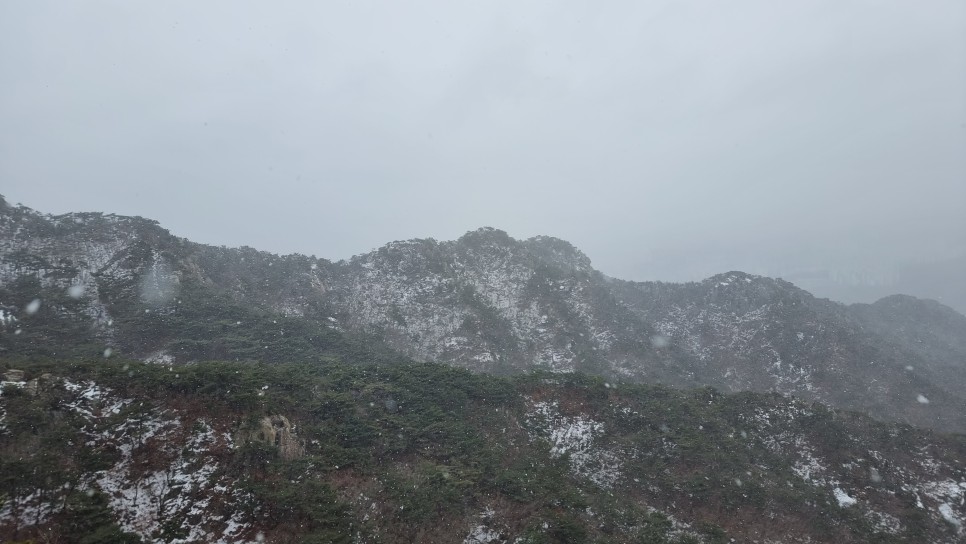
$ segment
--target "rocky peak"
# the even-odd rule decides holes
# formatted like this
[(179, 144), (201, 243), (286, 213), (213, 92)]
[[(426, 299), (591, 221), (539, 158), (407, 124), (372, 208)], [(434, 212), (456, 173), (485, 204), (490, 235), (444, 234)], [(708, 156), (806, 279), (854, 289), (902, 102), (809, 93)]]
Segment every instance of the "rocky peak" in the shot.
[[(201, 358), (248, 359), (310, 358), (327, 349), (342, 349), (341, 334), (369, 334), (412, 358), (450, 363), (480, 372), (543, 369), (559, 372), (581, 370), (606, 376), (676, 385), (710, 385), (727, 390), (775, 390), (845, 407), (950, 429), (966, 428), (962, 411), (966, 317), (956, 315), (935, 326), (948, 308), (899, 296), (861, 307), (848, 307), (815, 297), (785, 281), (732, 271), (693, 283), (629, 282), (607, 278), (595, 271), (586, 255), (566, 241), (543, 235), (519, 242), (497, 228), (483, 227), (452, 241), (421, 239), (392, 242), (372, 252), (335, 264), (302, 256), (279, 256), (246, 248), (214, 248), (176, 238), (150, 220), (97, 214), (41, 215), (27, 208), (7, 208), (0, 215), (0, 325), (22, 329), (22, 335), (0, 335), (0, 347), (14, 354), (34, 352), (44, 346), (102, 343), (146, 360), (160, 353), (183, 362)], [(18, 310), (43, 297), (41, 311), (30, 319)], [(160, 297), (166, 285), (180, 290), (180, 295)], [(911, 407), (891, 402), (898, 396), (911, 400)], [(916, 402), (917, 394), (932, 400), (928, 405)], [(82, 287), (80, 299), (70, 294), (76, 286)]]
[(395, 241), (387, 244), (372, 252), (352, 257), (348, 265), (393, 272), (409, 276), (420, 276), (427, 273), (449, 275), (454, 270), (483, 270), (502, 267), (521, 266), (531, 268), (539, 264), (564, 271), (593, 272), (591, 261), (585, 254), (568, 242), (549, 236), (537, 236), (524, 241), (515, 240), (504, 231), (490, 227), (482, 227), (465, 234), (455, 241), (441, 243), (432, 238)]
[(527, 248), (535, 257), (548, 264), (566, 269), (583, 272), (589, 272), (593, 270), (589, 257), (569, 242), (555, 237), (541, 235), (528, 239), (524, 243)]
[(733, 271), (710, 277), (700, 283), (704, 291), (703, 295), (706, 302), (731, 306), (739, 313), (750, 311), (756, 308), (771, 304), (794, 305), (803, 304), (808, 300), (813, 298), (810, 294), (783, 280), (753, 275), (738, 271)]
[(478, 249), (485, 247), (493, 247), (508, 248), (513, 247), (519, 244), (516, 240), (509, 236), (505, 231), (491, 227), (486, 226), (475, 230), (467, 232), (456, 241), (457, 244), (466, 247)]
[(405, 276), (420, 275), (429, 273), (441, 274), (446, 272), (446, 263), (450, 258), (436, 240), (429, 238), (405, 240), (391, 242), (369, 253), (355, 256), (348, 263), (350, 267), (362, 267), (368, 269), (378, 269), (388, 273), (400, 274)]

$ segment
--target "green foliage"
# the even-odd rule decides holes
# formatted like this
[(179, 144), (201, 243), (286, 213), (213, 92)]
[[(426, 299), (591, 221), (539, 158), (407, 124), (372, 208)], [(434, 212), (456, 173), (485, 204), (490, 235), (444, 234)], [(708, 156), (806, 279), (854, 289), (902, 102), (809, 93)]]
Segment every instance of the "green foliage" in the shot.
[(62, 541), (68, 544), (134, 544), (143, 541), (136, 535), (122, 531), (115, 521), (113, 514), (109, 508), (107, 498), (102, 492), (72, 492), (66, 502), (66, 508), (61, 515)]
[(706, 522), (702, 522), (696, 525), (698, 529), (705, 539), (708, 544), (727, 544), (730, 540), (724, 530), (719, 526), (715, 524)]
[[(0, 336), (0, 354), (37, 357), (58, 357), (65, 358), (90, 357), (103, 351), (103, 347), (97, 342), (88, 318), (77, 318), (83, 313), (84, 301), (71, 298), (64, 289), (56, 287), (44, 287), (35, 275), (21, 275), (0, 286), (0, 302), (19, 308), (25, 308), (34, 300), (40, 300), (40, 307), (35, 313), (19, 312), (19, 318), (13, 331), (4, 331)], [(22, 266), (56, 268), (58, 266), (50, 263), (31, 263)], [(63, 273), (70, 277), (73, 272), (68, 270)]]
[[(528, 542), (690, 542), (692, 537), (675, 531), (666, 515), (647, 509), (718, 512), (718, 516), (774, 510), (799, 513), (814, 534), (827, 538), (842, 526), (869, 541), (880, 537), (858, 514), (834, 507), (827, 490), (802, 484), (790, 471), (787, 460), (767, 447), (746, 415), (759, 410), (791, 410), (797, 414), (780, 430), (807, 436), (831, 463), (859, 457), (853, 441), (827, 436), (829, 432), (861, 434), (867, 446), (888, 453), (893, 443), (942, 442), (942, 457), (966, 453), (966, 441), (956, 437), (941, 438), (918, 431), (858, 421), (771, 395), (723, 395), (709, 388), (683, 392), (660, 387), (612, 383), (585, 375), (534, 374), (507, 379), (431, 364), (350, 364), (327, 358), (314, 363), (209, 362), (168, 367), (115, 358), (63, 361), (36, 358), (3, 361), (25, 371), (28, 380), (47, 371), (74, 381), (91, 380), (126, 398), (140, 399), (114, 415), (105, 414), (90, 424), (63, 407), (69, 392), (54, 384), (33, 395), (19, 387), (5, 388), (1, 400), (8, 432), (0, 435), (0, 487), (12, 505), (37, 490), (73, 505), (55, 522), (59, 528), (84, 526), (106, 542), (126, 542), (98, 501), (77, 494), (83, 476), (108, 468), (121, 457), (115, 446), (76, 447), (86, 441), (80, 427), (94, 433), (122, 421), (136, 421), (172, 403), (196, 411), (234, 433), (236, 447), (221, 453), (219, 470), (251, 495), (241, 509), (248, 521), (282, 541), (344, 542), (353, 533), (391, 529), (395, 539), (412, 540), (441, 520), (458, 525), (494, 503), (518, 515), (510, 533)], [(533, 438), (528, 427), (527, 399), (555, 400), (563, 416), (591, 416), (605, 432), (595, 438), (595, 446), (619, 452), (623, 476), (612, 488), (602, 489), (573, 473), (569, 455), (551, 456), (547, 442)], [(246, 439), (246, 431), (274, 414), (284, 414), (295, 426), (304, 454), (294, 459), (283, 458), (276, 446)], [(929, 533), (931, 520), (917, 513), (914, 498), (899, 495), (902, 523), (916, 536)], [(691, 525), (705, 543), (727, 542), (729, 536), (717, 524), (697, 522)], [(184, 519), (170, 518), (164, 528), (165, 539), (185, 531)], [(380, 506), (364, 524), (360, 519), (371, 512), (353, 501), (362, 494)]]
[(471, 476), (457, 469), (428, 462), (420, 462), (413, 470), (389, 472), (382, 477), (383, 485), (392, 504), (398, 505), (398, 515), (401, 521), (411, 524), (418, 524), (443, 515), (452, 511), (460, 511), (471, 496), (475, 483)]
[(544, 506), (560, 506), (577, 510), (586, 507), (586, 502), (575, 487), (561, 484), (569, 480), (568, 465), (564, 459), (552, 459), (548, 456), (538, 454), (514, 459), (509, 465), (500, 469), (492, 479), (485, 482), (488, 487), (510, 499), (522, 504), (536, 504)]
[(573, 515), (563, 514), (559, 514), (552, 517), (549, 523), (549, 527), (547, 533), (550, 542), (565, 544), (577, 544), (586, 542), (588, 533), (584, 523), (575, 518)]
[(670, 542), (670, 535), (673, 525), (666, 515), (657, 512), (653, 512), (646, 515), (642, 522), (637, 535), (637, 542), (641, 544), (664, 544)]
[(287, 462), (274, 462), (258, 479), (250, 477), (241, 482), (241, 487), (254, 495), (263, 507), (259, 513), (258, 520), (268, 527), (297, 527), (300, 533), (300, 542), (327, 542), (335, 544), (351, 542), (351, 520), (348, 509), (339, 499), (328, 484), (315, 478), (310, 477), (299, 480), (296, 485), (292, 484), (291, 464)]

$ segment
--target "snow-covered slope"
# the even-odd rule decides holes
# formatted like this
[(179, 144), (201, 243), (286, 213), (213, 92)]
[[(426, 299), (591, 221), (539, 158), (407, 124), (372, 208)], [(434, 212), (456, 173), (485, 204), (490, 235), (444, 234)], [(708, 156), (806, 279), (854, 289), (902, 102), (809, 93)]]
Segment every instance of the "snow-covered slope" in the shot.
[(149, 542), (440, 542), (613, 542), (722, 543), (963, 542), (966, 517), (966, 447), (964, 437), (884, 423), (778, 395), (747, 393), (724, 395), (708, 388), (684, 391), (576, 375), (544, 373), (501, 379), (434, 364), (370, 365), (356, 361), (325, 366), (216, 363), (167, 367), (148, 363), (110, 360), (72, 363), (38, 362), (5, 373), (0, 395), (0, 537), (5, 541), (78, 541)]
[[(415, 359), (439, 361), (477, 371), (502, 373), (536, 369), (558, 372), (583, 371), (604, 376), (683, 386), (710, 385), (728, 391), (776, 391), (880, 416), (943, 429), (966, 430), (966, 393), (954, 384), (966, 384), (966, 345), (951, 340), (934, 349), (935, 337), (895, 333), (905, 305), (885, 314), (818, 299), (784, 281), (732, 272), (690, 284), (636, 283), (608, 278), (592, 268), (588, 257), (568, 243), (548, 236), (519, 241), (494, 228), (478, 229), (454, 241), (416, 240), (394, 242), (365, 255), (337, 263), (300, 255), (278, 256), (248, 248), (214, 248), (174, 237), (149, 220), (93, 214), (42, 215), (24, 207), (0, 209), (0, 328), (25, 335), (0, 337), (0, 347), (16, 352), (84, 340), (135, 356), (159, 361), (207, 358), (307, 358), (314, 349), (331, 349), (341, 335), (365, 334), (370, 345), (383, 343)], [(47, 320), (62, 320), (42, 330), (25, 321), (27, 307), (36, 298)], [(962, 316), (943, 308), (932, 323), (958, 332)], [(73, 333), (57, 336), (70, 323)]]

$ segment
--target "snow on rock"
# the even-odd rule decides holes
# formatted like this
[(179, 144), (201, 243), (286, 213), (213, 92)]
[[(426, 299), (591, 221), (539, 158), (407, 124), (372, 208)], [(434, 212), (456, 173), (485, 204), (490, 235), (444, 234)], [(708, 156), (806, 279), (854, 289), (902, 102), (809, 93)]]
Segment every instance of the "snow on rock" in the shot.
[(154, 352), (143, 358), (143, 362), (164, 365), (169, 365), (175, 363), (175, 357), (163, 350), (159, 350), (161, 351)]
[[(780, 407), (768, 409), (758, 408), (749, 416), (742, 416), (742, 420), (760, 433), (762, 442), (769, 451), (794, 460), (791, 467), (792, 471), (804, 481), (816, 486), (837, 485), (836, 481), (830, 478), (828, 465), (818, 454), (803, 434), (790, 430), (795, 428), (794, 421), (811, 415), (810, 409), (802, 403), (794, 402)], [(743, 436), (747, 436), (746, 431), (742, 431)]]
[(480, 515), (480, 523), (472, 527), (467, 535), (463, 540), (463, 544), (489, 544), (487, 543), (502, 541), (502, 531), (492, 528), (495, 512), (491, 509), (487, 507)]
[(957, 528), (961, 532), (966, 521), (966, 515), (963, 511), (963, 506), (966, 502), (966, 481), (957, 482), (951, 479), (927, 482), (918, 485), (916, 490), (936, 504), (936, 510), (944, 520)]
[[(78, 484), (78, 489), (99, 490), (107, 495), (109, 505), (124, 530), (136, 533), (149, 542), (187, 543), (192, 542), (244, 542), (250, 527), (251, 511), (241, 506), (251, 503), (251, 497), (234, 488), (234, 483), (225, 476), (218, 462), (221, 453), (232, 447), (230, 435), (222, 430), (216, 430), (208, 420), (195, 420), (185, 423), (183, 414), (123, 398), (110, 389), (90, 380), (65, 380), (61, 382), (67, 394), (63, 406), (65, 410), (78, 415), (86, 422), (81, 431), (85, 448), (115, 447), (120, 454), (118, 460), (109, 468), (92, 474)], [(21, 526), (39, 524), (64, 505), (64, 489), (40, 490), (31, 495), (18, 498), (15, 505), (7, 502), (0, 511), (0, 522), (14, 521)], [(179, 537), (164, 533), (165, 529), (177, 529)]]
[(597, 485), (606, 488), (613, 486), (621, 475), (621, 464), (617, 454), (596, 444), (604, 432), (603, 424), (584, 416), (567, 417), (560, 414), (556, 402), (538, 402), (533, 405), (528, 418), (532, 438), (540, 438), (548, 440), (551, 445), (551, 455), (557, 457), (568, 454), (572, 473), (588, 479)]
[(500, 532), (490, 529), (483, 525), (476, 525), (470, 532), (463, 541), (464, 544), (486, 544), (492, 542), (500, 541)]
[(947, 503), (943, 503), (939, 505), (938, 510), (943, 518), (945, 520), (956, 527), (958, 532), (962, 532), (963, 522), (955, 513), (952, 507)]
[[(554, 372), (572, 372), (577, 368), (582, 348), (606, 352), (619, 342), (614, 326), (590, 288), (592, 277), (588, 259), (571, 247), (566, 249), (560, 242), (545, 237), (520, 243), (493, 229), (480, 229), (455, 242), (439, 243), (431, 239), (393, 242), (367, 255), (355, 257), (346, 265), (346, 285), (336, 293), (346, 328), (381, 331), (392, 345), (417, 359), (447, 362), (479, 371), (531, 366)], [(546, 270), (565, 271), (571, 276), (558, 277)], [(543, 262), (547, 270), (534, 264)]]
[(849, 495), (843, 490), (839, 487), (835, 487), (833, 490), (833, 493), (840, 507), (848, 507), (856, 504), (857, 500)]
[(125, 399), (118, 397), (108, 388), (100, 386), (92, 381), (73, 382), (65, 379), (62, 384), (70, 392), (75, 394), (74, 398), (66, 403), (65, 407), (81, 415), (87, 419), (92, 420), (105, 415), (118, 414), (126, 406), (132, 403), (133, 399)]
[[(195, 421), (189, 428), (170, 410), (158, 414), (150, 413), (139, 419), (130, 418), (120, 425), (105, 431), (103, 436), (120, 443), (121, 459), (110, 468), (97, 474), (93, 483), (108, 495), (110, 506), (118, 516), (122, 528), (154, 541), (179, 542), (215, 541), (224, 542), (238, 541), (249, 526), (245, 521), (245, 516), (233, 506), (248, 499), (244, 494), (233, 489), (232, 482), (221, 476), (214, 450), (229, 447), (224, 433), (218, 433), (206, 420)], [(181, 528), (185, 536), (173, 540), (159, 538), (165, 528), (173, 524)], [(212, 513), (223, 511), (234, 512), (228, 519)]]
[[(728, 362), (729, 367), (721, 377), (723, 381), (716, 385), (733, 391), (766, 389), (788, 394), (804, 394), (811, 398), (820, 392), (820, 386), (816, 383), (813, 366), (806, 355), (819, 328), (796, 331), (796, 346), (786, 345), (782, 338), (773, 334), (777, 317), (785, 311), (784, 303), (758, 300), (753, 294), (739, 295), (742, 290), (754, 289), (761, 278), (743, 277), (743, 283), (737, 282), (738, 276), (730, 275), (708, 279), (705, 283), (713, 291), (733, 291), (739, 298), (738, 303), (729, 297), (719, 301), (714, 295), (709, 299), (676, 301), (659, 310), (649, 306), (635, 310), (653, 321), (656, 331), (692, 355), (701, 363)], [(739, 371), (738, 367), (750, 363), (756, 368), (756, 372)]]
[(804, 438), (797, 441), (800, 444), (799, 457), (794, 463), (792, 467), (793, 472), (806, 482), (818, 486), (825, 486), (828, 482), (826, 476), (828, 469), (820, 458), (815, 455), (814, 450), (804, 443)]
[(867, 510), (863, 515), (870, 523), (876, 532), (894, 535), (900, 534), (903, 530), (903, 526), (898, 518), (890, 514), (871, 510)]
[(0, 308), (0, 325), (4, 326), (13, 324), (18, 321), (15, 315), (7, 310)]
[[(163, 525), (174, 519), (202, 519), (210, 503), (231, 500), (230, 486), (211, 478), (219, 467), (208, 451), (218, 443), (219, 438), (210, 425), (203, 421), (197, 421), (185, 444), (175, 436), (182, 430), (179, 420), (175, 419), (164, 422), (155, 420), (146, 426), (148, 436), (132, 437), (138, 448), (149, 448), (166, 454), (167, 462), (156, 468), (142, 470), (134, 461), (134, 447), (122, 448), (122, 459), (111, 468), (98, 474), (95, 484), (109, 495), (111, 508), (118, 514), (122, 528), (146, 537), (160, 533)], [(174, 542), (189, 542), (210, 539), (216, 533), (237, 532), (239, 524), (236, 520), (206, 524), (181, 522), (182, 529), (186, 529), (187, 536)], [(171, 447), (172, 442), (180, 447)]]
[(25, 497), (19, 498), (15, 501), (5, 501), (0, 510), (0, 525), (14, 521), (20, 526), (35, 524), (41, 524), (48, 520), (51, 515), (61, 510), (61, 505), (56, 501), (51, 501), (47, 493), (39, 489)]

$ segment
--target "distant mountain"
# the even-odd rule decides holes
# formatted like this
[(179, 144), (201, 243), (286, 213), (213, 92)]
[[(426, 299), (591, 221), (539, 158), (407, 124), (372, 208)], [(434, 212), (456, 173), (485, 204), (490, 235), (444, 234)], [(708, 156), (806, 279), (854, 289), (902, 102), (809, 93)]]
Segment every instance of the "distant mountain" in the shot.
[(966, 391), (966, 378), (963, 371), (966, 361), (966, 317), (937, 302), (903, 295), (895, 295), (881, 299), (873, 304), (857, 304), (849, 307), (865, 326), (880, 335), (894, 340), (929, 364), (920, 371), (930, 373), (929, 380), (952, 392)]
[[(605, 377), (685, 387), (709, 385), (724, 391), (771, 391), (937, 429), (966, 431), (966, 355), (962, 340), (963, 316), (932, 301), (901, 305), (846, 306), (818, 298), (786, 282), (734, 272), (687, 284), (627, 282), (607, 277), (594, 269), (586, 256), (567, 242), (546, 236), (516, 241), (497, 229), (482, 228), (453, 241), (417, 240), (393, 242), (373, 252), (338, 263), (301, 255), (279, 256), (246, 248), (232, 249), (201, 245), (173, 236), (150, 220), (99, 214), (44, 215), (23, 207), (4, 206), (0, 213), (0, 308), (4, 313), (0, 346), (9, 354), (61, 354), (65, 350), (95, 354), (106, 348), (151, 362), (227, 359), (275, 361), (318, 361), (349, 353), (387, 361), (399, 359), (398, 352), (421, 361), (436, 361), (480, 372), (507, 373), (535, 370), (558, 372), (581, 371)], [(921, 318), (918, 303), (930, 309), (928, 326)], [(918, 322), (926, 328), (909, 334), (909, 322)], [(33, 315), (28, 312), (34, 299), (40, 304)]]
[(876, 270), (877, 274), (867, 269), (839, 270), (832, 269), (788, 270), (774, 273), (821, 297), (826, 297), (846, 303), (868, 303), (895, 293), (914, 293), (921, 297), (937, 300), (961, 313), (966, 313), (966, 283), (962, 280), (966, 275), (966, 250), (961, 250), (939, 259), (907, 262), (894, 264), (883, 270)]

